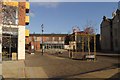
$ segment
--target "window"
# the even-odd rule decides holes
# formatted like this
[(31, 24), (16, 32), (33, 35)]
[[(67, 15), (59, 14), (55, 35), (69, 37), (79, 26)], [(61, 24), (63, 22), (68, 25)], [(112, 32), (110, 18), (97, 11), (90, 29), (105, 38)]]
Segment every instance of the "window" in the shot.
[(61, 37), (61, 41), (64, 41), (64, 37)]
[(54, 41), (55, 39), (53, 36), (51, 41)]
[(36, 40), (37, 42), (37, 37), (36, 36), (33, 37), (35, 42)]
[(37, 41), (40, 41), (40, 37), (37, 37)]
[(52, 41), (52, 37), (48, 37), (50, 38), (47, 40)]
[(59, 37), (59, 41), (61, 41), (61, 37)]
[(49, 37), (46, 37), (46, 42), (49, 41)]
[(54, 40), (55, 41), (59, 41), (59, 37), (55, 37)]

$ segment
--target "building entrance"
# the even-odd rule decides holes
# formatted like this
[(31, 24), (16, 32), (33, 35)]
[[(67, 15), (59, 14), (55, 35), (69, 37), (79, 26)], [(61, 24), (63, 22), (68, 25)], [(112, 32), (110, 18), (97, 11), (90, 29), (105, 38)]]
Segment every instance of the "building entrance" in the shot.
[[(12, 60), (14, 56), (14, 59), (17, 59), (18, 47), (18, 29), (17, 28), (3, 27), (2, 30), (2, 60), (5, 61)], [(14, 54), (14, 55), (13, 56), (13, 54)]]

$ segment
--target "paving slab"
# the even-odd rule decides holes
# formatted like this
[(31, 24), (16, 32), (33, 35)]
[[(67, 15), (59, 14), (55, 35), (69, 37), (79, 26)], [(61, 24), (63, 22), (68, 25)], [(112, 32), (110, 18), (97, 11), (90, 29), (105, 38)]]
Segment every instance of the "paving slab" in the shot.
[(25, 69), (24, 61), (3, 61), (2, 64), (2, 74), (4, 78), (25, 78), (25, 73), (24, 70), (25, 72), (24, 67)]
[(25, 73), (26, 71), (25, 75), (26, 73), (26, 78), (48, 78), (47, 74), (45, 72), (42, 67), (25, 67)]

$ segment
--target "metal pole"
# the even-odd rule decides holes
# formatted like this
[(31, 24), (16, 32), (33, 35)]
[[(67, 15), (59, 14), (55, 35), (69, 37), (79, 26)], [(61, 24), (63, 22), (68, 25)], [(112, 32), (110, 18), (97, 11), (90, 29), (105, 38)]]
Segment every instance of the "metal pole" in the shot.
[(96, 35), (94, 33), (94, 53), (96, 59)]
[(10, 42), (9, 53), (9, 57), (10, 59), (11, 51), (11, 23), (10, 26), (10, 40), (9, 38)]
[(44, 29), (43, 25), (44, 24), (41, 25), (42, 31), (42, 56), (43, 54), (43, 27)]
[(84, 36), (82, 36), (82, 54), (84, 54)]
[(33, 43), (34, 49), (33, 47), (33, 52), (34, 54), (36, 50), (36, 46), (35, 37), (35, 31), (34, 34), (33, 39)]
[(90, 56), (90, 35), (88, 35), (88, 50)]

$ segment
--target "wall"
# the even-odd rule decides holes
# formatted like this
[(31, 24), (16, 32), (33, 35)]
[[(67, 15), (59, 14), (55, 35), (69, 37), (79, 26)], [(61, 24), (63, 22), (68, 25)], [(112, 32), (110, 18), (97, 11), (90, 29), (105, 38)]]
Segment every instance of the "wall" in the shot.
[(26, 15), (25, 8), (26, 10), (25, 6), (25, 2), (19, 2), (19, 5), (18, 10), (19, 8), (18, 13), (18, 17), (19, 23), (17, 24), (24, 26), (25, 26), (25, 17)]
[(19, 27), (18, 30), (18, 59), (20, 60), (21, 59), (25, 59), (25, 26), (17, 26)]
[[(56, 44), (61, 43), (59, 44), (64, 44), (64, 40), (65, 36), (61, 36), (60, 34), (60, 37), (58, 33), (58, 35), (54, 34), (56, 35), (50, 34), (46, 34), (48, 35), (44, 34), (43, 39), (43, 44), (45, 44), (45, 46), (50, 45), (48, 44), (52, 45), (50, 44)], [(28, 42), (25, 43), (33, 43), (30, 45), (34, 45), (35, 46), (35, 50), (40, 50), (41, 49), (40, 44), (42, 44), (41, 40), (42, 42), (42, 35), (41, 34), (37, 35), (36, 34), (32, 34), (32, 37), (30, 34)], [(26, 38), (27, 38), (27, 37), (26, 36)]]
[(103, 20), (101, 24), (101, 49), (104, 51), (111, 51), (111, 25), (109, 20), (104, 20), (106, 21)]
[[(114, 51), (120, 51), (120, 33), (119, 35), (120, 29), (120, 16), (118, 14), (114, 17), (113, 22), (113, 31), (112, 29), (113, 33), (113, 47)], [(119, 13), (120, 13), (120, 12), (119, 11)]]

